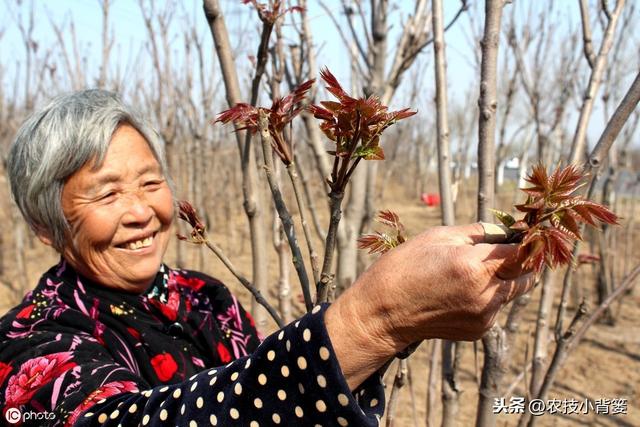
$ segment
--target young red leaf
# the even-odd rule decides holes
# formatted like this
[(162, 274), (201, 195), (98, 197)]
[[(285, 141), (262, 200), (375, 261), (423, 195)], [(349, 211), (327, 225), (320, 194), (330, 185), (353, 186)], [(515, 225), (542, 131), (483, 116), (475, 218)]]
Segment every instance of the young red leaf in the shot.
[(335, 76), (328, 70), (329, 69), (325, 67), (321, 70), (320, 75), (327, 85), (326, 87), (328, 91), (341, 101), (345, 100), (350, 98), (339, 83)]
[(404, 226), (400, 221), (398, 215), (390, 210), (378, 212), (378, 217), (374, 220), (387, 227), (394, 233), (390, 234), (377, 231), (371, 234), (365, 234), (358, 239), (358, 249), (367, 249), (369, 254), (380, 253), (384, 253), (405, 242), (406, 238), (404, 235)]
[(343, 192), (350, 176), (360, 160), (384, 160), (384, 152), (379, 143), (380, 137), (384, 130), (398, 121), (413, 116), (416, 112), (406, 109), (390, 112), (387, 107), (381, 103), (379, 98), (372, 96), (365, 98), (355, 98), (348, 95), (336, 78), (327, 68), (323, 68), (320, 74), (326, 88), (338, 101), (322, 101), (317, 105), (313, 105), (308, 108), (315, 117), (321, 121), (320, 128), (327, 137), (336, 143), (334, 165), (330, 183), (332, 190)]
[[(206, 229), (206, 227), (197, 214), (193, 206), (188, 201), (178, 201), (178, 217), (189, 224), (192, 228), (191, 234), (191, 241), (197, 243), (201, 243)], [(186, 240), (188, 239), (180, 234), (176, 234), (180, 240)]]
[(521, 189), (527, 196), (526, 202), (515, 206), (517, 210), (526, 214), (523, 218), (512, 223), (509, 227), (521, 241), (521, 250), (526, 252), (524, 267), (539, 271), (544, 264), (552, 268), (571, 262), (573, 241), (582, 239), (580, 231), (580, 223), (596, 226), (598, 222), (618, 224), (617, 216), (606, 207), (598, 203), (584, 199), (576, 191), (584, 185), (582, 171), (573, 165), (559, 168), (549, 175), (544, 166), (538, 163), (526, 179), (532, 186)]
[(357, 241), (359, 249), (367, 249), (369, 254), (373, 254), (378, 253), (382, 254), (397, 246), (397, 242), (395, 242), (393, 238), (388, 235), (384, 233), (376, 232), (372, 234), (366, 234), (360, 237)]
[(404, 242), (404, 238), (403, 234), (405, 229), (399, 218), (398, 214), (389, 210), (379, 211), (376, 221), (386, 226), (393, 228), (398, 236), (401, 236)]

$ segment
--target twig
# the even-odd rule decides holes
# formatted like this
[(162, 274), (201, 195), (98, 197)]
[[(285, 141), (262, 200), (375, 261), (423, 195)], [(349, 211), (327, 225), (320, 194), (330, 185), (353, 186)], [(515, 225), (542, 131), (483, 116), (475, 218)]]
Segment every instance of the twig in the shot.
[(352, 8), (346, 4), (347, 3), (343, 0), (342, 1), (343, 10), (347, 18), (348, 25), (354, 42), (361, 57), (366, 67), (369, 68), (371, 65), (368, 60), (367, 54), (362, 44), (360, 39), (357, 34), (351, 17), (354, 13)]
[(309, 185), (307, 183), (306, 173), (302, 167), (301, 167), (299, 162), (295, 162), (296, 170), (301, 180), (302, 185), (306, 201), (310, 214), (311, 212), (312, 219), (314, 226), (314, 230), (317, 236), (323, 243), (326, 236), (325, 232), (320, 224), (319, 220)]
[(457, 367), (458, 369), (461, 353), (461, 343), (445, 340), (442, 346), (442, 422), (442, 427), (453, 427), (457, 425), (456, 419), (459, 409), (459, 397), (460, 391), (458, 388)]
[[(348, 39), (341, 26), (333, 13), (329, 7), (321, 0), (319, 0), (319, 4), (327, 14), (333, 23), (346, 49), (351, 52), (349, 48), (350, 44)], [(356, 65), (360, 74), (364, 75), (365, 73), (359, 60), (355, 56), (351, 58)], [(369, 61), (365, 57), (365, 62)], [(367, 62), (367, 68), (369, 65)]]
[(441, 350), (442, 340), (438, 339), (432, 340), (431, 355), (429, 365), (428, 384), (427, 388), (426, 409), (426, 427), (436, 427), (436, 410), (437, 388), (438, 368), (441, 355)]
[(359, 0), (355, 2), (355, 3), (361, 23), (362, 29), (363, 29), (364, 37), (367, 43), (368, 49), (372, 45), (373, 41), (367, 25), (367, 22), (363, 7), (362, 6), (362, 2), (363, 1)]
[[(427, 33), (423, 32), (418, 38), (415, 34), (407, 34), (406, 38), (408, 42), (404, 52), (398, 52), (395, 57), (387, 78), (387, 88), (383, 97), (383, 101), (388, 102), (392, 97), (400, 82), (401, 77), (404, 72), (409, 69), (419, 54), (429, 45), (434, 41), (434, 38), (427, 38)], [(461, 4), (459, 9), (444, 28), (445, 34), (454, 25), (463, 13), (469, 9), (468, 0), (461, 0)], [(418, 13), (414, 13), (412, 20), (412, 26), (421, 29), (428, 28), (427, 17), (421, 17), (422, 22), (417, 20)], [(405, 46), (402, 42), (405, 37), (403, 33), (399, 46)], [(417, 10), (422, 2), (416, 5)], [(405, 26), (405, 32), (409, 29)]]
[(283, 229), (292, 252), (293, 263), (299, 278), (302, 289), (307, 311), (311, 311), (313, 307), (309, 287), (309, 281), (305, 267), (301, 251), (297, 241), (293, 220), (287, 208), (276, 180), (273, 174), (274, 169), (272, 151), (272, 142), (268, 127), (268, 118), (266, 113), (262, 110), (260, 110), (258, 122), (262, 145), (265, 166), (264, 168), (269, 186), (272, 194), (275, 206), (283, 226)]
[(607, 61), (607, 57), (613, 43), (617, 22), (625, 3), (625, 0), (617, 0), (615, 8), (608, 19), (607, 26), (600, 47), (599, 51), (595, 59), (587, 88), (585, 92), (581, 109), (572, 144), (569, 162), (575, 164), (580, 163), (585, 149), (587, 128), (591, 115), (596, 96), (599, 89)]
[[(572, 322), (567, 331), (559, 342), (539, 393), (536, 397), (539, 399), (545, 399), (552, 384), (562, 364), (567, 358), (569, 354), (577, 345), (584, 336), (588, 329), (602, 314), (613, 302), (625, 294), (634, 285), (637, 278), (640, 274), (640, 264), (638, 264), (623, 278), (621, 282), (609, 296), (581, 323), (581, 320), (588, 314), (586, 304), (582, 303)], [(531, 427), (535, 424), (536, 417), (532, 417), (529, 422), (528, 426)]]
[(411, 401), (412, 411), (412, 418), (414, 427), (418, 427), (418, 420), (416, 402), (416, 398), (413, 381), (411, 366), (409, 359), (405, 359), (407, 364), (407, 380), (409, 387)]
[(285, 325), (274, 308), (265, 300), (260, 291), (256, 289), (254, 285), (246, 279), (243, 275), (239, 273), (231, 262), (217, 245), (207, 239), (204, 243), (220, 260), (227, 268), (240, 282), (247, 290), (249, 290), (257, 302), (265, 308), (281, 329)]
[[(257, 11), (263, 24), (260, 42), (256, 56), (257, 61), (251, 87), (250, 104), (254, 107), (257, 103), (259, 92), (261, 79), (264, 74), (268, 57), (269, 40), (275, 23), (262, 17), (259, 9)], [(250, 132), (246, 132), (245, 140), (242, 149), (242, 156), (241, 160), (242, 170), (248, 170), (252, 168), (252, 164), (253, 152), (251, 148), (252, 142), (252, 136)]]
[(615, 288), (613, 292), (591, 313), (575, 334), (574, 341), (577, 343), (583, 337), (587, 330), (614, 301), (626, 293), (635, 283), (636, 278), (640, 275), (640, 263), (630, 271), (622, 280), (619, 286)]
[[(618, 135), (624, 124), (640, 101), (640, 71), (621, 102), (614, 112), (609, 121), (598, 142), (590, 154), (588, 162), (585, 166), (585, 170), (589, 173), (590, 177), (589, 187), (587, 199), (595, 186), (596, 176), (604, 158)], [(573, 269), (568, 268), (563, 279), (562, 297), (559, 305), (556, 320), (555, 332), (557, 337), (562, 336), (564, 316), (566, 312), (573, 274)], [(573, 258), (576, 258), (579, 248), (579, 241), (576, 241), (573, 248)]]
[(583, 40), (583, 51), (586, 59), (589, 65), (589, 67), (593, 69), (595, 60), (595, 55), (593, 51), (592, 36), (589, 17), (587, 0), (579, 0), (580, 11), (581, 15), (582, 28)]
[(333, 281), (334, 276), (331, 272), (332, 263), (336, 245), (338, 228), (341, 217), (341, 204), (344, 197), (344, 192), (332, 190), (329, 195), (330, 215), (330, 222), (325, 243), (325, 251), (322, 268), (320, 276), (320, 280), (317, 284), (316, 293), (316, 304), (327, 301), (329, 287)]
[(545, 268), (541, 280), (541, 293), (536, 324), (530, 386), (530, 394), (535, 396), (543, 381), (542, 377), (547, 361), (548, 352), (549, 320), (556, 286), (554, 278), (549, 268)]
[(606, 127), (589, 157), (586, 170), (588, 174), (599, 168), (604, 158), (633, 111), (634, 111), (640, 101), (640, 71), (639, 71), (624, 97), (607, 123)]
[(290, 322), (292, 318), (291, 307), (291, 289), (289, 277), (289, 273), (291, 264), (290, 262), (288, 244), (285, 242), (283, 228), (281, 223), (275, 214), (273, 217), (273, 240), (274, 248), (278, 256), (278, 275), (279, 275), (277, 287), (278, 301), (278, 308), (284, 322)]
[(319, 280), (318, 254), (315, 249), (313, 242), (309, 225), (306, 218), (305, 204), (300, 189), (300, 184), (295, 164), (291, 162), (286, 168), (290, 178), (294, 192), (295, 197), (298, 207), (300, 213), (301, 223), (303, 230), (309, 253), (314, 281), (316, 284)]
[(386, 427), (393, 427), (395, 424), (395, 415), (397, 407), (400, 391), (405, 384), (407, 376), (407, 359), (400, 359), (398, 362), (398, 366), (389, 399), (388, 404)]
[(485, 7), (485, 28), (483, 38), (481, 42), (482, 50), (482, 56), (479, 106), (480, 112), (479, 117), (478, 136), (479, 140), (478, 149), (478, 166), (479, 170), (478, 183), (478, 221), (489, 221), (491, 217), (489, 210), (494, 203), (494, 160), (495, 133), (497, 102), (497, 64), (502, 10), (504, 6), (504, 0), (488, 0)]

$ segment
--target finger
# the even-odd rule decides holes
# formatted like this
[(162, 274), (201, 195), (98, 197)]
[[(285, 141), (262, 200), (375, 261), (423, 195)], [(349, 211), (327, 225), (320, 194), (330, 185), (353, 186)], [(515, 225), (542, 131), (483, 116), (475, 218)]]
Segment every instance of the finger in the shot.
[(513, 279), (531, 271), (523, 268), (523, 264), (527, 254), (521, 250), (520, 244), (490, 244), (482, 243), (474, 246), (474, 250), (483, 261), (490, 273), (494, 274), (497, 278), (506, 280)]
[(500, 291), (506, 298), (505, 304), (510, 302), (516, 298), (530, 291), (534, 286), (537, 281), (535, 274), (531, 272), (520, 276), (518, 278), (509, 280), (503, 280), (500, 286)]
[(485, 234), (484, 229), (480, 223), (472, 223), (472, 224), (453, 226), (444, 226), (431, 228), (420, 236), (424, 239), (424, 243), (430, 244), (463, 245), (472, 245), (484, 242)]

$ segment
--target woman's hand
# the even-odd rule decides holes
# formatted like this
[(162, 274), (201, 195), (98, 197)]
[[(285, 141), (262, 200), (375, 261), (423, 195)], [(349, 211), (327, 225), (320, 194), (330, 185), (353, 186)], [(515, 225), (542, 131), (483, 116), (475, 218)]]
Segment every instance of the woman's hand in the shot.
[(478, 340), (492, 325), (501, 307), (516, 297), (528, 291), (534, 284), (533, 274), (522, 271), (517, 244), (484, 244), (485, 234), (482, 225), (476, 224), (454, 227), (436, 227), (425, 232), (381, 257), (330, 307), (326, 314), (325, 322), (341, 366), (349, 384), (353, 389), (395, 354), (411, 344), (424, 339), (439, 338), (454, 340)]

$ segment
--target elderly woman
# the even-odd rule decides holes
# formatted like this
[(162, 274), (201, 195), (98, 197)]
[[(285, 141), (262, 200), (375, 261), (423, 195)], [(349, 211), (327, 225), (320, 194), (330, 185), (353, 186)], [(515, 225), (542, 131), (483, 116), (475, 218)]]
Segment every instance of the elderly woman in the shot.
[(174, 202), (162, 144), (153, 130), (109, 92), (90, 90), (62, 96), (28, 119), (19, 131), (7, 158), (11, 188), (21, 213), (42, 242), (58, 250), (62, 259), (44, 274), (35, 289), (0, 321), (0, 404), (7, 421), (38, 425), (223, 425), (306, 425), (377, 426), (385, 405), (378, 369), (410, 344), (429, 338), (475, 340), (489, 328), (500, 307), (532, 286), (532, 277), (521, 274), (515, 245), (485, 243), (481, 225), (431, 229), (379, 259), (331, 306), (325, 304), (261, 341), (248, 313), (219, 281), (198, 272), (172, 269), (162, 263), (174, 222)]

